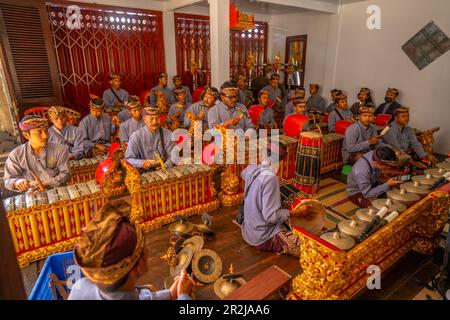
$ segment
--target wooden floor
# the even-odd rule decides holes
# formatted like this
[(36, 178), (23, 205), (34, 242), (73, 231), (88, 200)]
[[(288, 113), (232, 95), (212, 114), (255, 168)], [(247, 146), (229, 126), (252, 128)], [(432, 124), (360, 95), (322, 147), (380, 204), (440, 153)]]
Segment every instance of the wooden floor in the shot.
[[(247, 281), (271, 266), (276, 265), (294, 277), (300, 272), (300, 266), (298, 260), (293, 257), (260, 252), (246, 244), (242, 239), (240, 228), (232, 221), (236, 215), (238, 208), (222, 208), (212, 213), (213, 219), (213, 228), (216, 232), (216, 237), (205, 243), (204, 247), (216, 251), (221, 257), (223, 264), (223, 271), (226, 272), (232, 262), (236, 272), (241, 273)], [(382, 275), (381, 290), (364, 291), (356, 299), (407, 300), (412, 299), (424, 288), (411, 280), (414, 276), (425, 281), (437, 274), (438, 268), (432, 257), (425, 256), (414, 252), (410, 252), (389, 270)], [(147, 234), (146, 243), (150, 257), (148, 261), (150, 271), (140, 280), (141, 284), (151, 283), (158, 288), (164, 288), (164, 279), (169, 276), (169, 266), (159, 257), (167, 251), (171, 234), (166, 226)], [(205, 300), (218, 299), (213, 290), (213, 284), (197, 288), (196, 299)], [(190, 218), (193, 223), (200, 223), (200, 216)], [(280, 299), (279, 295), (274, 295), (271, 299)]]

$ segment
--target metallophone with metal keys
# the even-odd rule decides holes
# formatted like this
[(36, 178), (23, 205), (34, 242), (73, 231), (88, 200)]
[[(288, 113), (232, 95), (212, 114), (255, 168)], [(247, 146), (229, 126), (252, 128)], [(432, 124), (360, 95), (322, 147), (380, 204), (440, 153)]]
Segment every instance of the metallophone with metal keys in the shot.
[(95, 179), (96, 169), (99, 163), (103, 161), (106, 157), (97, 156), (97, 157), (78, 160), (71, 160), (70, 162), (71, 178), (67, 184), (67, 185), (71, 185), (88, 182)]
[[(49, 190), (32, 194), (20, 194), (14, 197), (3, 200), (16, 252), (20, 266), (24, 267), (30, 263), (44, 258), (51, 254), (71, 250), (77, 242), (82, 230), (89, 222), (106, 201), (96, 181), (92, 180), (88, 182)], [(148, 173), (141, 175), (141, 184), (138, 196), (143, 215), (140, 225), (144, 231), (153, 230), (173, 221), (177, 215), (189, 216), (215, 210), (220, 206), (213, 185), (213, 169), (206, 165), (186, 165)]]

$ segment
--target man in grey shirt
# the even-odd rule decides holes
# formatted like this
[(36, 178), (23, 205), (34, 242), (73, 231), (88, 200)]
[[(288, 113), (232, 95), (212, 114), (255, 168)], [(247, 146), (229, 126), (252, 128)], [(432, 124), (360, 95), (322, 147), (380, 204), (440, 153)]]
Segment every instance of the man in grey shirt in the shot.
[(113, 74), (109, 76), (109, 81), (111, 88), (104, 91), (103, 95), (103, 99), (105, 103), (107, 109), (118, 108), (122, 107), (129, 99), (129, 93), (125, 90), (120, 88), (122, 83), (121, 75)]
[(307, 112), (316, 111), (323, 113), (325, 112), (326, 108), (326, 103), (325, 99), (321, 96), (320, 97), (319, 92), (320, 86), (317, 84), (310, 84), (310, 96), (307, 101)]

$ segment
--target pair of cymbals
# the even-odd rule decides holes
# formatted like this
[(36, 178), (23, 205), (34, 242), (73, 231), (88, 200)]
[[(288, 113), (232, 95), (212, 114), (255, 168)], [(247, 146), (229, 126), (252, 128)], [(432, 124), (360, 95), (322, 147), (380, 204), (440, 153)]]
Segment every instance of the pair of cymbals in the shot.
[(246, 283), (245, 279), (243, 278), (241, 274), (226, 274), (219, 278), (214, 284), (214, 291), (217, 296), (222, 299), (229, 295), (238, 289)]
[[(200, 236), (194, 236), (185, 240), (179, 239), (176, 244), (181, 248), (179, 251), (177, 250), (176, 262), (176, 266), (170, 268), (170, 273), (172, 277), (176, 276), (176, 275), (180, 274), (183, 269), (188, 269), (194, 255), (196, 253), (202, 249), (204, 244), (204, 239)], [(181, 245), (180, 244), (181, 241), (183, 241)]]

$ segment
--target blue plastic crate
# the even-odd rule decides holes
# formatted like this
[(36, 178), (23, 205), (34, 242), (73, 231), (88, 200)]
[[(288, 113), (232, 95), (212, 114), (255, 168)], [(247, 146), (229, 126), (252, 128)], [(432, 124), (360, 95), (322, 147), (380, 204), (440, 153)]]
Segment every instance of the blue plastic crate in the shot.
[(43, 267), (28, 299), (31, 300), (55, 300), (51, 289), (50, 278), (51, 273), (55, 274), (60, 281), (67, 281), (67, 288), (69, 292), (74, 283), (83, 276), (80, 268), (76, 265), (74, 260), (73, 251), (63, 253), (55, 254), (48, 257)]

